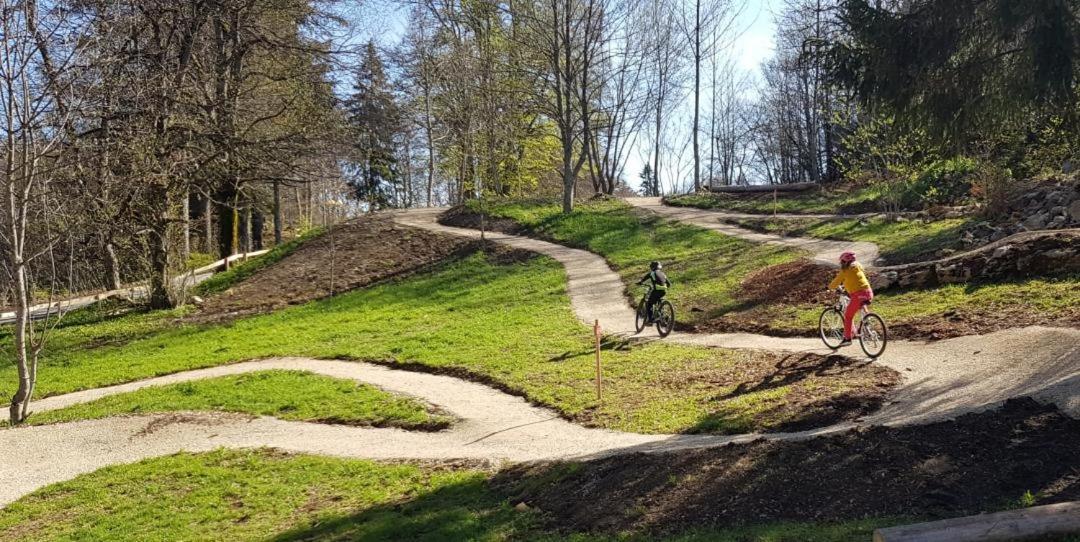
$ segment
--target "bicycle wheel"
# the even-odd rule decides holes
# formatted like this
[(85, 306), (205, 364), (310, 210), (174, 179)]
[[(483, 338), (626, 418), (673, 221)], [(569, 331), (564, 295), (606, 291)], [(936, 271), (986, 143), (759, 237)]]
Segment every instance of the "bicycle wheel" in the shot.
[(868, 313), (861, 320), (859, 331), (859, 339), (860, 345), (865, 354), (871, 358), (876, 358), (884, 352), (887, 342), (887, 328), (883, 319), (875, 313)]
[(675, 322), (675, 314), (673, 306), (669, 301), (661, 301), (657, 309), (658, 313), (656, 320), (656, 327), (661, 337), (666, 337), (672, 332)]
[(640, 333), (645, 328), (647, 320), (647, 300), (643, 298), (637, 308), (635, 316), (635, 324), (636, 332)]
[(821, 314), (819, 318), (819, 335), (827, 347), (833, 350), (837, 350), (844, 337), (844, 322), (843, 315), (835, 308), (827, 308)]

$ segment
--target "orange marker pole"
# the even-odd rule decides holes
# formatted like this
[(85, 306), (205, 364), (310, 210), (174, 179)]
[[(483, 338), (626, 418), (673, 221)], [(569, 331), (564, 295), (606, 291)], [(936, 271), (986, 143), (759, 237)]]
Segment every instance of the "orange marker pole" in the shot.
[(598, 320), (596, 320), (594, 324), (595, 348), (596, 353), (595, 360), (595, 370), (596, 392), (598, 402), (602, 401), (602, 384), (601, 353), (601, 328)]

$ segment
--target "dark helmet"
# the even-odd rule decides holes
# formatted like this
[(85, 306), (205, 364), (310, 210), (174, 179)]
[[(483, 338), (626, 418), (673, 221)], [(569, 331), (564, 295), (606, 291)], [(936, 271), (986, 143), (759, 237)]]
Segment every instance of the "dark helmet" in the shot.
[(658, 261), (652, 261), (650, 264), (650, 268), (653, 272), (657, 270), (662, 269), (662, 264)]

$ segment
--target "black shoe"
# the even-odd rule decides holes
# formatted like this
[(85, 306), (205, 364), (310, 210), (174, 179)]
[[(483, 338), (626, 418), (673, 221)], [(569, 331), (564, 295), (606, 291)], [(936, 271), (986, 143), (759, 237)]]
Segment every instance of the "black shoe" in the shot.
[(845, 339), (839, 343), (838, 348), (841, 347), (849, 346), (853, 343), (851, 339)]

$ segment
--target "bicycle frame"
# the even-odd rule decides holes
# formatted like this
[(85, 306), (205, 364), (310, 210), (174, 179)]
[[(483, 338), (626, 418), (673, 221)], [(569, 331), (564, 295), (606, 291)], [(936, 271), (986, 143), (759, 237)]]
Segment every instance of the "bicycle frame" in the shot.
[[(855, 327), (854, 333), (861, 336), (864, 319), (870, 312), (868, 308), (868, 304), (864, 303), (856, 315), (858, 318), (854, 318), (852, 323)], [(846, 314), (846, 311), (851, 302), (851, 297), (845, 292), (839, 295), (839, 299), (834, 307), (842, 315)]]

